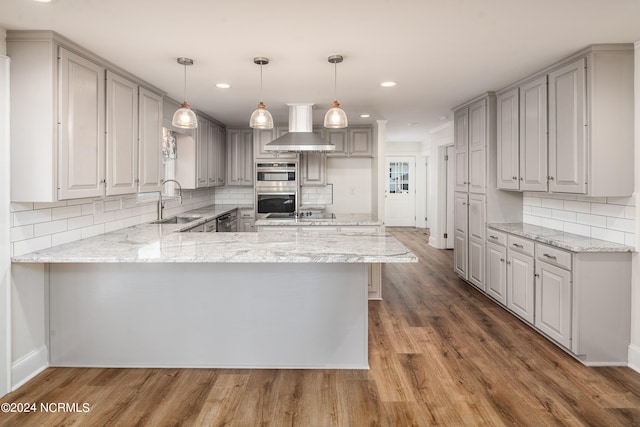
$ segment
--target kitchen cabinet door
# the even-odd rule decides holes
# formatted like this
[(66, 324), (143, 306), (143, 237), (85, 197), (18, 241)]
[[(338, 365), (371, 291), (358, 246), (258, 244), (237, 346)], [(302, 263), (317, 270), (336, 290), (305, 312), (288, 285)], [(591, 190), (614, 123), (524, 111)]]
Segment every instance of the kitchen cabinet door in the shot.
[(196, 183), (196, 188), (209, 187), (209, 171), (208, 173), (209, 161), (208, 153), (209, 147), (209, 138), (211, 137), (210, 130), (211, 123), (207, 120), (199, 116), (198, 121), (198, 127), (196, 130), (196, 175), (197, 178)]
[(105, 165), (105, 69), (96, 64), (60, 47), (59, 52), (59, 61), (60, 95), (59, 128), (60, 140), (58, 180), (59, 187), (58, 200), (104, 196)]
[(519, 178), (520, 174), (519, 167), (519, 88), (515, 88), (497, 96), (497, 188), (508, 190), (519, 190)]
[(585, 59), (583, 58), (559, 69), (549, 74), (549, 191), (554, 192), (577, 193), (586, 193), (586, 128), (587, 124), (586, 109), (586, 89), (585, 82), (586, 78)]
[(372, 128), (348, 128), (349, 154), (350, 157), (373, 157), (373, 153)]
[(469, 106), (468, 121), (469, 125), (468, 154), (469, 169), (468, 174), (468, 188), (470, 193), (486, 194), (486, 130), (487, 111), (486, 100), (484, 98)]
[(106, 140), (106, 195), (134, 194), (137, 190), (138, 146), (138, 85), (107, 70), (106, 87), (106, 121), (107, 125)]
[(253, 150), (252, 135), (256, 134), (250, 129), (229, 129), (227, 133), (227, 185), (244, 186), (249, 186), (253, 185), (253, 160), (252, 156)]
[(226, 142), (224, 130), (219, 126), (211, 122), (209, 128), (208, 148), (207, 152), (208, 162), (208, 186), (222, 186), (225, 182), (226, 160), (226, 149), (225, 151)]
[(469, 248), (468, 271), (468, 281), (483, 291), (485, 290), (485, 243), (483, 240), (479, 240), (469, 236)]
[(544, 75), (520, 87), (520, 191), (547, 191), (547, 76)]
[(509, 249), (507, 256), (507, 307), (516, 314), (529, 323), (533, 324), (534, 320), (534, 258)]
[(335, 150), (327, 153), (327, 157), (347, 157), (349, 153), (348, 140), (348, 134), (347, 129), (324, 129), (324, 137), (333, 144), (335, 145)]
[(485, 249), (485, 234), (486, 230), (485, 217), (485, 196), (470, 193), (468, 197), (468, 227), (469, 249), (468, 269), (469, 281), (480, 289), (484, 291)]
[(272, 129), (253, 129), (253, 139), (255, 146), (255, 159), (293, 159), (297, 158), (297, 153), (287, 152), (274, 152), (265, 150), (266, 144), (283, 135), (288, 132), (288, 128), (280, 126)]
[(468, 242), (468, 238), (466, 234), (456, 231), (454, 234), (454, 271), (462, 278), (466, 280), (468, 279), (467, 272), (467, 260)]
[(486, 293), (505, 306), (507, 305), (507, 287), (506, 248), (503, 246), (488, 242), (486, 248)]
[[(227, 163), (226, 154), (226, 132), (223, 128), (219, 127), (218, 132), (216, 143), (215, 154), (217, 161), (217, 167), (216, 186), (224, 186), (226, 182), (226, 161)], [(251, 148), (246, 155), (252, 158), (253, 154)], [(249, 136), (251, 139), (251, 131), (247, 130), (249, 132)]]
[(537, 261), (535, 277), (535, 327), (565, 347), (570, 349), (571, 341), (571, 309), (572, 305), (571, 282), (571, 272), (542, 261)]
[(455, 191), (459, 191), (464, 192), (468, 191), (468, 135), (469, 129), (468, 125), (469, 113), (467, 107), (456, 112), (454, 118), (454, 133), (455, 171)]
[(161, 187), (162, 173), (162, 168), (161, 164), (162, 160), (162, 97), (143, 88), (139, 88), (139, 143), (138, 192), (160, 191)]
[(301, 184), (303, 186), (322, 186), (326, 185), (326, 158), (328, 156), (324, 153), (309, 152), (300, 154), (301, 164), (301, 177), (302, 175)]

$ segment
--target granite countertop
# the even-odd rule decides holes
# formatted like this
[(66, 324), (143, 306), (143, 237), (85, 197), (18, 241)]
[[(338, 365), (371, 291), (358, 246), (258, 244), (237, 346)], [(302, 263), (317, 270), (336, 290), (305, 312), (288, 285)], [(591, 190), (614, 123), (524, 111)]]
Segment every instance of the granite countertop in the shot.
[(14, 257), (12, 261), (18, 263), (211, 263), (408, 263), (419, 261), (417, 257), (389, 233), (338, 233), (294, 232), (198, 233), (179, 232), (214, 218), (239, 206), (223, 205), (196, 209), (179, 215), (203, 215), (200, 219), (184, 224), (159, 224), (145, 223), (93, 237)]
[(531, 239), (538, 242), (547, 244), (574, 252), (634, 252), (634, 248), (629, 246), (556, 230), (535, 225), (520, 223), (491, 223), (487, 226), (493, 229)]
[(369, 214), (335, 214), (335, 218), (330, 219), (310, 218), (306, 217), (296, 218), (274, 219), (258, 219), (255, 223), (256, 226), (339, 226), (381, 226), (385, 223), (378, 218)]

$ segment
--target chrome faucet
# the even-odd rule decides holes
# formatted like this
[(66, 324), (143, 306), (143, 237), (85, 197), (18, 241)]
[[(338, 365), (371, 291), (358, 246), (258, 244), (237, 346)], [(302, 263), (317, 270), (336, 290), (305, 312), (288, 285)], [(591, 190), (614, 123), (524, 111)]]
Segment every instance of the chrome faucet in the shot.
[(182, 196), (182, 190), (181, 185), (177, 180), (173, 179), (169, 179), (167, 180), (163, 180), (161, 183), (161, 188), (159, 192), (158, 211), (157, 209), (158, 215), (158, 220), (164, 219), (163, 218), (163, 211), (164, 207), (162, 195), (162, 189), (164, 185), (168, 182), (173, 182), (177, 185), (178, 189), (179, 204), (180, 203), (181, 205), (183, 201)]

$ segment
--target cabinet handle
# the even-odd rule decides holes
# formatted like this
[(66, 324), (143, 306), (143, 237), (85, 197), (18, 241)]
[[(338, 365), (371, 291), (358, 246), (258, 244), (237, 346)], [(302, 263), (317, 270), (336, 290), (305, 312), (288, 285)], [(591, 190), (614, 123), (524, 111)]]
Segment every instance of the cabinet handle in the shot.
[(555, 177), (551, 176), (546, 177), (549, 179), (547, 180), (554, 180), (554, 178)]
[(465, 202), (462, 203), (463, 206), (468, 204)]
[(493, 235), (488, 236), (492, 239), (497, 240), (498, 240), (498, 237)]
[(501, 257), (500, 262), (504, 262), (505, 261), (503, 257), (502, 259)]
[(523, 181), (523, 177), (520, 177), (520, 181)]
[(541, 276), (537, 273), (534, 273), (534, 277), (538, 278)]
[(557, 257), (546, 253), (544, 253), (543, 256), (548, 258), (550, 259), (557, 260)]
[(513, 180), (517, 180), (519, 178), (515, 176), (512, 177)]
[(518, 248), (523, 248), (523, 245), (517, 244), (518, 243), (513, 243), (512, 246), (514, 246)]
[(508, 266), (509, 265), (511, 264), (511, 261), (508, 261), (506, 262)]

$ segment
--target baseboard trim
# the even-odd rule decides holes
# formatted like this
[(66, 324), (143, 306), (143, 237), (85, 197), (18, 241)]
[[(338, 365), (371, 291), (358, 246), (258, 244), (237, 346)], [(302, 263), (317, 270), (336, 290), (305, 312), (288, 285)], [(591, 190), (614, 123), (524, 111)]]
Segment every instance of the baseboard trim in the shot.
[(39, 347), (41, 348), (36, 349), (24, 356), (14, 363), (12, 365), (12, 391), (14, 391), (23, 385), (48, 367), (48, 350), (46, 346)]
[(628, 366), (635, 371), (640, 373), (640, 347), (630, 343), (628, 351)]

